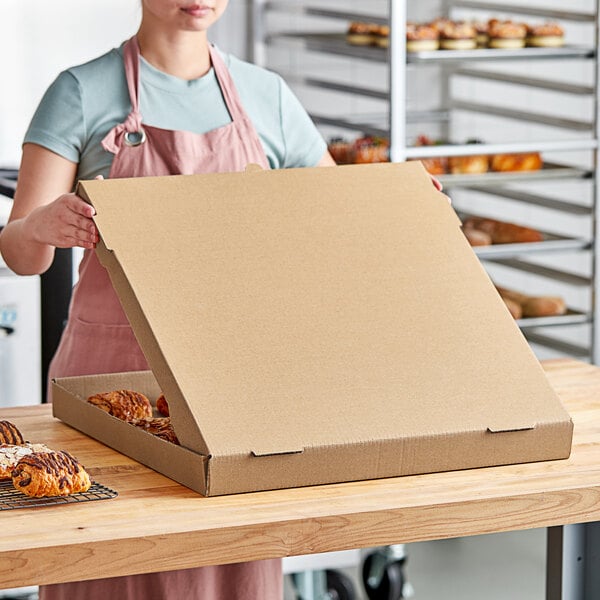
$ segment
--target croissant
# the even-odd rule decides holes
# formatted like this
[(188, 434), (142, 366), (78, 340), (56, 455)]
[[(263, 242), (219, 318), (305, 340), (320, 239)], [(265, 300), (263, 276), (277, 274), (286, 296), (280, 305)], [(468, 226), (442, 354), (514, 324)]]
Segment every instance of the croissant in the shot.
[(12, 480), (15, 488), (30, 497), (64, 496), (74, 493), (87, 491), (92, 485), (88, 474), (82, 465), (71, 455), (67, 451), (35, 452), (21, 458), (12, 472)]
[(15, 425), (8, 421), (0, 421), (0, 444), (20, 445), (24, 443), (24, 440), (22, 435)]
[(152, 407), (150, 402), (146, 396), (138, 392), (127, 390), (118, 390), (93, 395), (88, 398), (88, 402), (118, 418), (127, 421), (152, 416)]
[(169, 442), (179, 445), (179, 441), (171, 423), (170, 417), (160, 417), (156, 418), (150, 418), (136, 419), (131, 421), (131, 424), (135, 425), (156, 436)]

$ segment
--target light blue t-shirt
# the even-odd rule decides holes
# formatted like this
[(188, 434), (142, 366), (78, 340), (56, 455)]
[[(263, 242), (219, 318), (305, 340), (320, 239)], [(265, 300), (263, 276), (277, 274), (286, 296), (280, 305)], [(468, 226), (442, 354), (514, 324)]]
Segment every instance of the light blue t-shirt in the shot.
[[(32, 120), (24, 141), (38, 144), (78, 164), (77, 179), (91, 179), (100, 174), (107, 178), (114, 155), (102, 149), (101, 141), (112, 127), (123, 122), (131, 109), (123, 62), (123, 45), (92, 61), (63, 71), (47, 90)], [(230, 55), (222, 54), (244, 108), (257, 132), (271, 167), (280, 168), (315, 166), (326, 151), (326, 143), (296, 97), (281, 78), (272, 72), (240, 60)], [(231, 120), (213, 69), (201, 78), (187, 81), (159, 71), (142, 58), (140, 72), (140, 110), (144, 124), (160, 128), (204, 133), (226, 125)]]

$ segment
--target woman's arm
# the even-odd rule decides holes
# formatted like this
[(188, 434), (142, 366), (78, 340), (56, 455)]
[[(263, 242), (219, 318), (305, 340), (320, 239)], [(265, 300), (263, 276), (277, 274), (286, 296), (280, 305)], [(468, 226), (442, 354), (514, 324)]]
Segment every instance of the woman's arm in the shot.
[(8, 266), (16, 273), (26, 275), (44, 273), (52, 264), (55, 247), (74, 247), (93, 248), (98, 239), (97, 231), (91, 218), (94, 213), (93, 208), (72, 192), (77, 170), (76, 164), (36, 144), (24, 144), (23, 154), (13, 208), (7, 225), (0, 234), (0, 252)]

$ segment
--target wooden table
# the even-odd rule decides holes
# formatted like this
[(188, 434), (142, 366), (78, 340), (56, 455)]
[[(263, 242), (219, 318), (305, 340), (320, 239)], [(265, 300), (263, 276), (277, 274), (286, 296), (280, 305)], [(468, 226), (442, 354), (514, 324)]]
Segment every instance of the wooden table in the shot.
[(0, 589), (258, 559), (500, 532), (504, 531), (600, 521), (600, 368), (570, 360), (547, 361), (543, 367), (575, 421), (573, 452), (569, 460), (527, 464), (211, 498), (205, 498), (80, 433), (52, 417), (48, 405), (0, 410), (0, 419), (12, 420), (30, 441), (43, 442), (52, 447), (67, 449), (77, 456), (98, 482), (119, 491), (116, 499), (68, 505), (0, 512)]

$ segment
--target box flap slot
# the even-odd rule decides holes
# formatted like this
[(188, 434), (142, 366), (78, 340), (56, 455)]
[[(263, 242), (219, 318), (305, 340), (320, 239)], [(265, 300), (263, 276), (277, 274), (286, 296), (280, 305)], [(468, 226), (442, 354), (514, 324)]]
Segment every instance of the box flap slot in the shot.
[(251, 455), (255, 457), (275, 456), (280, 455), (296, 454), (300, 454), (304, 452), (304, 448), (271, 448), (264, 446), (266, 447), (256, 447), (251, 451)]
[(532, 430), (536, 429), (536, 425), (512, 424), (507, 423), (503, 424), (498, 423), (493, 426), (488, 427), (487, 430), (490, 433), (502, 433), (523, 431)]

